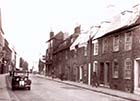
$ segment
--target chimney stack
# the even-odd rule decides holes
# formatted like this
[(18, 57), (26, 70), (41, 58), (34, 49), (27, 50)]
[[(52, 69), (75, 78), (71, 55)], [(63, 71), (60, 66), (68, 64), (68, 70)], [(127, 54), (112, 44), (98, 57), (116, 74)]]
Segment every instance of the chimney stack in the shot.
[(80, 24), (79, 26), (75, 27), (74, 32), (75, 33), (80, 33), (81, 31), (80, 27), (81, 28)]

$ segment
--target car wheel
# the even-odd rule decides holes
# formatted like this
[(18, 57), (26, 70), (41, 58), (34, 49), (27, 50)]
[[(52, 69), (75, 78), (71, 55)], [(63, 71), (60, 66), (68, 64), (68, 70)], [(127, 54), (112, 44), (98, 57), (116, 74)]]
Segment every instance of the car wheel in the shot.
[(28, 90), (31, 90), (31, 87), (28, 87)]

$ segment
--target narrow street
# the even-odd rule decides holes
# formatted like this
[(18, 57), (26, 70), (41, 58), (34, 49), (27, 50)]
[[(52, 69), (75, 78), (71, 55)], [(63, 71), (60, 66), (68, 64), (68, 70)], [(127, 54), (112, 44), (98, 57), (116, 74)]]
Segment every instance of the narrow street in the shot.
[(41, 78), (34, 75), (31, 76), (32, 80), (32, 87), (30, 91), (28, 90), (17, 90), (13, 91), (10, 89), (8, 90), (11, 98), (14, 101), (127, 101), (127, 100), (103, 94), (91, 91), (90, 91), (80, 88), (73, 86), (68, 85), (45, 79), (46, 78)]

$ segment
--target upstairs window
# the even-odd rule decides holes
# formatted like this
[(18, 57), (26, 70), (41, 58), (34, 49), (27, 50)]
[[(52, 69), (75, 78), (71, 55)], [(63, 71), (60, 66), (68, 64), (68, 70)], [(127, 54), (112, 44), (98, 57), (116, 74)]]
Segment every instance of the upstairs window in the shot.
[(129, 32), (125, 33), (125, 50), (128, 51), (132, 49), (132, 32)]
[(119, 51), (119, 35), (117, 35), (113, 37), (113, 51)]
[(74, 52), (74, 58), (78, 57), (77, 56), (77, 49), (75, 49)]
[(93, 55), (98, 55), (98, 48), (99, 48), (98, 44), (98, 40), (97, 40), (93, 42), (94, 46)]
[(84, 49), (84, 56), (87, 56), (87, 46), (85, 46)]
[(119, 65), (117, 59), (114, 59), (113, 64), (112, 72), (113, 78), (118, 78), (119, 76)]
[(130, 58), (127, 58), (124, 62), (124, 79), (131, 79), (131, 74), (132, 62)]
[(102, 45), (102, 53), (107, 53), (108, 51), (108, 39), (106, 37), (104, 40), (103, 38)]
[(68, 57), (68, 53), (69, 52), (65, 51), (65, 58), (67, 61)]

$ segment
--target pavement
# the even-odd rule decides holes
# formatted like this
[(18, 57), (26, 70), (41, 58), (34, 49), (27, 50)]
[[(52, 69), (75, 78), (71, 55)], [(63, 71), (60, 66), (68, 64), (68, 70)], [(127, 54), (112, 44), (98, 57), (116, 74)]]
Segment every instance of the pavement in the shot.
[(0, 74), (0, 101), (11, 101), (8, 91), (6, 83), (6, 78), (7, 74)]
[(108, 88), (103, 87), (99, 87), (95, 88), (97, 87), (93, 87), (89, 85), (81, 83), (70, 81), (61, 81), (60, 79), (56, 79), (58, 78), (52, 79), (52, 78), (47, 76), (35, 74), (39, 77), (40, 77), (50, 80), (52, 80), (56, 82), (62, 83), (73, 86), (79, 87), (87, 90), (94, 91), (94, 92), (106, 94), (112, 96), (118, 97), (126, 100), (135, 101), (140, 101), (140, 95), (135, 94), (121, 91), (117, 90), (115, 90)]

